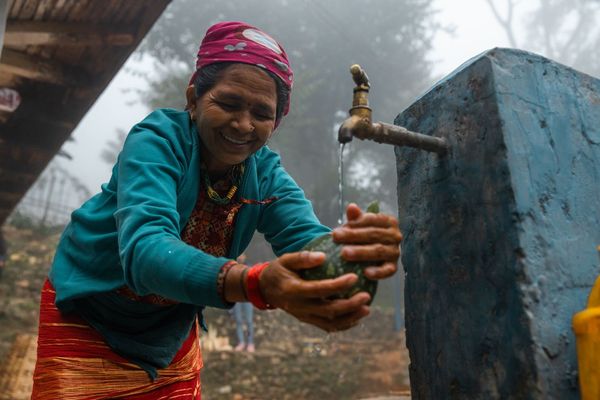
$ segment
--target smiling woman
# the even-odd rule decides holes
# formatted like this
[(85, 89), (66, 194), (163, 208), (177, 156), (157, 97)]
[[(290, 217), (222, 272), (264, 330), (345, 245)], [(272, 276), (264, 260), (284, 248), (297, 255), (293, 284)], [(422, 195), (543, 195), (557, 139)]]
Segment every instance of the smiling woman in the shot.
[[(211, 89), (198, 96), (193, 85), (187, 89), (187, 107), (191, 118), (195, 123), (202, 141), (202, 154), (209, 174), (214, 178), (222, 176), (233, 166), (241, 163), (249, 156), (265, 145), (274, 130), (276, 118), (277, 94), (275, 82), (269, 74), (257, 67), (241, 64), (222, 65), (220, 80)], [(197, 74), (196, 81), (203, 79), (201, 74)]]
[[(199, 399), (202, 360), (198, 344), (199, 326), (205, 326), (201, 311), (206, 307), (231, 308), (235, 302), (250, 302), (259, 309), (280, 308), (299, 319), (327, 331), (350, 329), (369, 313), (370, 294), (362, 291), (346, 299), (327, 300), (348, 290), (358, 279), (356, 274), (347, 274), (334, 279), (308, 281), (301, 278), (298, 271), (323, 264), (324, 253), (300, 251), (308, 241), (332, 231), (317, 220), (310, 201), (282, 167), (278, 156), (265, 145), (288, 111), (293, 74), (284, 50), (274, 39), (258, 29), (241, 22), (223, 22), (209, 28), (198, 52), (197, 68), (186, 91), (187, 110), (159, 109), (131, 129), (108, 184), (99, 193), (76, 210), (60, 241), (49, 276), (42, 291), (37, 362), (34, 377), (33, 399), (70, 399), (109, 398), (150, 399), (164, 398)], [(334, 240), (344, 245), (342, 255), (346, 260), (366, 262), (365, 276), (370, 279), (383, 279), (395, 273), (401, 237), (396, 219), (383, 214), (364, 213), (353, 203), (347, 208), (348, 224), (332, 233)], [(249, 267), (234, 260), (245, 250), (257, 229), (267, 238), (278, 258)]]

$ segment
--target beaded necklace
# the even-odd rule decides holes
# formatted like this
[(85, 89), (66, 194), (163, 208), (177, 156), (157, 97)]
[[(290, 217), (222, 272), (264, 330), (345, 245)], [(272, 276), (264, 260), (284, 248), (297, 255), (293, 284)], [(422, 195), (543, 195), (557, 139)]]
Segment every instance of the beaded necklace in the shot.
[(205, 166), (202, 162), (202, 172), (208, 196), (210, 199), (218, 204), (228, 204), (233, 198), (239, 187), (240, 187), (245, 168), (243, 163), (238, 164), (233, 166), (228, 173), (228, 178), (232, 184), (226, 195), (223, 197), (212, 187), (209, 176)]

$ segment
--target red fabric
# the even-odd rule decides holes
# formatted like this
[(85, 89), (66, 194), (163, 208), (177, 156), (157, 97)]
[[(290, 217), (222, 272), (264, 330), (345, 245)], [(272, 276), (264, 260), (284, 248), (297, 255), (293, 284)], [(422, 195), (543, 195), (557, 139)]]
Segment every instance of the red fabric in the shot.
[(198, 328), (197, 323), (169, 366), (158, 371), (159, 377), (155, 382), (151, 382), (145, 371), (112, 351), (105, 343), (100, 334), (88, 325), (86, 321), (74, 314), (66, 315), (61, 314), (55, 305), (55, 291), (50, 282), (46, 280), (41, 295), (37, 359), (32, 396), (34, 400), (62, 399), (67, 400), (110, 398), (122, 398), (134, 400), (144, 400), (171, 399), (175, 393), (178, 399), (200, 400), (201, 396), (200, 383), (200, 371), (202, 364), (199, 346)]
[[(222, 62), (236, 62), (254, 65), (269, 71), (277, 76), (291, 89), (293, 85), (293, 72), (286, 53), (282, 46), (275, 40), (267, 34), (259, 29), (243, 22), (228, 21), (215, 24), (208, 29), (197, 54), (196, 71), (207, 65)], [(289, 99), (282, 114), (287, 115), (289, 108)], [(190, 81), (190, 85), (195, 77), (195, 72)]]
[[(243, 204), (233, 199), (230, 203), (221, 205), (209, 199), (205, 188), (201, 186), (195, 207), (181, 236), (182, 240), (189, 244), (202, 250), (207, 253), (217, 257), (222, 257), (226, 256), (230, 246), (234, 230), (235, 217)], [(224, 187), (228, 188), (231, 182), (221, 182), (214, 185), (215, 190), (220, 191)]]

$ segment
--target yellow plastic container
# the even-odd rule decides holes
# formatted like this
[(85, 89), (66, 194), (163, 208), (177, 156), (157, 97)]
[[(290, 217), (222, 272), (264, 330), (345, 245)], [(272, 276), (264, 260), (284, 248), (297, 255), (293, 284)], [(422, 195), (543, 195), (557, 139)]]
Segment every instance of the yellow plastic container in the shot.
[(598, 277), (590, 294), (586, 309), (575, 314), (572, 321), (573, 329), (576, 336), (576, 342), (579, 370), (579, 381), (582, 400), (600, 400), (600, 277)]

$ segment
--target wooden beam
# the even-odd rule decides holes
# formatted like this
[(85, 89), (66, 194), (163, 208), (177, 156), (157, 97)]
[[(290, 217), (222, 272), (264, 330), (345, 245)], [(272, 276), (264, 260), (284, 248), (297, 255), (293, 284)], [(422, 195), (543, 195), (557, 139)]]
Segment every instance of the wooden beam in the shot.
[(7, 17), (10, 9), (10, 6), (8, 1), (4, 1), (0, 2), (0, 55), (1, 55), (3, 47), (4, 39), (4, 35), (7, 21)]
[(44, 149), (13, 142), (6, 139), (1, 147), (0, 145), (0, 176), (4, 176), (4, 171), (10, 170), (14, 173), (29, 173), (33, 171), (41, 171), (53, 157), (55, 152), (51, 150)]
[(5, 46), (12, 47), (21, 47), (30, 45), (73, 46), (129, 46), (133, 44), (135, 40), (135, 35), (131, 28), (123, 26), (97, 25), (74, 23), (69, 23), (29, 21), (19, 21), (9, 20), (7, 24), (4, 40)]
[(25, 78), (33, 80), (57, 84), (75, 84), (78, 79), (70, 77), (63, 66), (57, 63), (43, 58), (30, 56), (24, 53), (5, 48), (0, 59), (0, 72), (8, 73)]
[[(25, 193), (22, 192), (22, 190), (16, 190), (20, 188), (18, 188), (13, 186), (10, 191), (3, 189), (0, 190), (0, 197), (8, 204), (17, 204), (23, 197), (29, 187), (25, 187)], [(0, 182), (5, 183), (4, 181), (0, 179)], [(35, 176), (34, 181), (38, 178)], [(27, 181), (21, 181), (24, 182), (30, 182), (29, 180)]]
[(0, 216), (6, 218), (23, 197), (31, 186), (37, 179), (40, 172), (32, 173), (9, 171), (0, 168), (0, 210)]
[(0, 147), (0, 226), (4, 223), (10, 214), (27, 191), (33, 184), (52, 158), (54, 154), (54, 150), (29, 147), (25, 144), (16, 144), (6, 140)]
[[(171, 0), (135, 0), (136, 5), (127, 15), (129, 32), (122, 28), (111, 28), (110, 32), (118, 35), (133, 32), (133, 42), (127, 46), (116, 46), (117, 39), (106, 39), (107, 34), (100, 25), (91, 25), (86, 43), (94, 43), (93, 35), (103, 35), (101, 39), (115, 46), (91, 46), (85, 50), (92, 57), (101, 57), (103, 63), (88, 59), (77, 68), (64, 61), (62, 65), (53, 64), (54, 79), (34, 73), (40, 68), (36, 60), (16, 51), (23, 49), (13, 36), (13, 46), (4, 48), (11, 51), (12, 63), (0, 64), (0, 80), (5, 81), (17, 79), (23, 83), (18, 86), (24, 102), (4, 125), (0, 125), (0, 137), (5, 141), (0, 147), (0, 169), (9, 170), (10, 174), (6, 181), (0, 183), (0, 188), (8, 188), (11, 193), (24, 195), (35, 179), (27, 174), (38, 176), (71, 133), (72, 128), (85, 114), (102, 91), (118, 71)], [(102, 4), (114, 4), (112, 0), (77, 1), (73, 0), (47, 0), (52, 4), (51, 15), (64, 20), (64, 4), (75, 4), (83, 10), (91, 6), (95, 16), (102, 8)], [(0, 226), (17, 204), (16, 196), (10, 195), (4, 199), (0, 192)], [(15, 25), (19, 9), (15, 4), (10, 15), (7, 28), (25, 32), (26, 27)], [(68, 86), (28, 82), (26, 76), (34, 77), (44, 81), (59, 81), (68, 79)], [(54, 43), (58, 40), (30, 36), (28, 40), (47, 41), (44, 43)], [(71, 42), (70, 48), (63, 49), (68, 53), (78, 53), (80, 49)], [(73, 87), (72, 73), (79, 74), (80, 86)], [(34, 50), (43, 53), (54, 53), (52, 46)], [(58, 36), (56, 29), (43, 28)], [(45, 32), (38, 24), (36, 32)], [(61, 26), (71, 32), (78, 30), (67, 28)], [(41, 59), (46, 63), (50, 63), (49, 59)], [(19, 177), (16, 182), (10, 176)], [(128, 3), (134, 0), (122, 0)], [(44, 115), (40, 117), (40, 109)]]
[(35, 171), (17, 171), (10, 169), (0, 167), (0, 183), (2, 183), (0, 190), (0, 193), (13, 193), (17, 190), (15, 188), (20, 185), (25, 184), (25, 182), (29, 182), (34, 181), (38, 178), (39, 174)]
[[(2, 124), (6, 123), (12, 114), (13, 113), (4, 110), (0, 110), (0, 124)], [(2, 145), (2, 141), (0, 138), (0, 145)]]
[(0, 87), (3, 87), (14, 88), (18, 86), (20, 82), (21, 78), (18, 77), (12, 74), (6, 73), (2, 73), (2, 71), (0, 71)]

